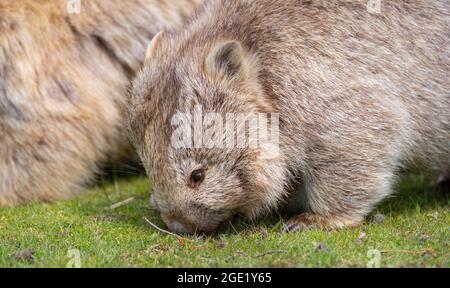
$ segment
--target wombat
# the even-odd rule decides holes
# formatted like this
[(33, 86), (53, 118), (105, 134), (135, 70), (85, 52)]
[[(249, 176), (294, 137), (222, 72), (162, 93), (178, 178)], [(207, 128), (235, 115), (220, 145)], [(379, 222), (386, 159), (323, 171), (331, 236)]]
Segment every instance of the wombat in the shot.
[[(419, 0), (381, 1), (379, 7), (369, 5), (368, 1), (246, 0), (208, 0), (195, 14), (180, 32), (164, 30), (154, 38), (148, 49), (144, 66), (133, 82), (128, 101), (127, 116), (129, 135), (142, 160), (153, 186), (152, 199), (170, 230), (180, 233), (212, 232), (236, 214), (253, 218), (276, 209), (292, 192), (291, 186), (301, 183), (304, 211), (289, 220), (284, 229), (290, 231), (313, 227), (331, 229), (358, 225), (377, 203), (390, 194), (399, 169), (413, 167), (447, 172), (450, 165), (450, 66), (449, 53), (450, 2), (446, 0)], [(274, 157), (259, 157), (267, 152), (259, 146), (230, 149), (208, 148), (207, 141), (198, 146), (176, 146), (173, 141), (179, 122), (174, 115), (191, 124), (193, 130), (203, 123), (192, 121), (190, 114), (200, 105), (205, 112), (215, 112), (222, 116), (243, 113), (270, 113), (279, 117), (279, 150)]]
[(121, 155), (130, 150), (123, 124), (123, 105), (125, 101), (126, 87), (142, 64), (146, 48), (152, 37), (165, 26), (180, 27), (199, 0), (168, 0), (162, 1), (140, 0), (125, 1), (113, 0), (98, 0), (94, 1), (66, 0), (37, 1), (29, 0), (0, 0), (0, 206), (21, 204), (31, 200), (50, 200), (67, 197), (83, 190), (85, 183), (92, 179), (100, 163), (107, 161), (119, 160)]

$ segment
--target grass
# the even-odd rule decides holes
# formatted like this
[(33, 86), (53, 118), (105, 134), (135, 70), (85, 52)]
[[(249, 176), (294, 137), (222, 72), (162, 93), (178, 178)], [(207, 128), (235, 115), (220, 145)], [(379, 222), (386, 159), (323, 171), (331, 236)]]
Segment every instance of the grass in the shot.
[[(379, 260), (380, 267), (449, 267), (449, 231), (450, 225), (449, 200), (432, 185), (432, 181), (424, 176), (405, 175), (395, 189), (398, 193), (381, 204), (373, 213), (382, 213), (385, 217), (384, 222), (376, 224), (368, 220), (360, 227), (328, 232), (315, 230), (286, 234), (280, 232), (283, 222), (279, 217), (268, 217), (255, 223), (241, 222), (218, 235), (183, 239), (160, 233), (148, 225), (143, 218), (144, 216), (153, 222), (163, 226), (158, 214), (148, 206), (148, 184), (144, 176), (107, 182), (91, 189), (87, 194), (72, 200), (50, 204), (46, 203), (34, 203), (24, 207), (0, 209), (0, 267), (63, 267), (79, 259), (81, 267), (364, 267)], [(135, 199), (113, 210), (110, 206), (131, 197)], [(16, 253), (26, 250), (33, 250), (33, 257), (21, 256)]]

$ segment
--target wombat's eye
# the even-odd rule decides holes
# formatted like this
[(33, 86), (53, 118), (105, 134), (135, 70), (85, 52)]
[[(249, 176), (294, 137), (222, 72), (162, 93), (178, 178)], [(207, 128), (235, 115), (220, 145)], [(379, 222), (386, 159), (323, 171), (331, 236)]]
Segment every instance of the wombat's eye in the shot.
[(204, 169), (197, 169), (192, 172), (190, 176), (190, 186), (193, 188), (195, 188), (199, 186), (203, 181), (205, 177), (205, 173)]

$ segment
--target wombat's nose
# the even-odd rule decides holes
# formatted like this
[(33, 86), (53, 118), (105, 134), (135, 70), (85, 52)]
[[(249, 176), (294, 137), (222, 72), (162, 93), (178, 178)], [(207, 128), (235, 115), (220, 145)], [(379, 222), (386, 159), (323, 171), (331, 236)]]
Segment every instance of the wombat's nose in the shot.
[(192, 226), (185, 224), (185, 223), (171, 217), (167, 217), (166, 215), (162, 214), (161, 215), (163, 220), (166, 224), (170, 231), (171, 231), (177, 234), (194, 234), (195, 230)]
[(193, 234), (194, 232), (194, 230), (190, 227), (175, 220), (176, 221), (171, 221), (168, 226), (171, 231), (177, 234)]

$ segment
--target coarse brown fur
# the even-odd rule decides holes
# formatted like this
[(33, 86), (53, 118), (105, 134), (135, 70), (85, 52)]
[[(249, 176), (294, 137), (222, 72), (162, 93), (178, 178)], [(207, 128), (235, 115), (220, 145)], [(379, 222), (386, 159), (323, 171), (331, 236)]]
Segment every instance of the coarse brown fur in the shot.
[(118, 159), (122, 150), (129, 145), (123, 130), (123, 105), (129, 80), (141, 66), (147, 46), (152, 36), (166, 26), (179, 27), (194, 7), (195, 0), (133, 0), (129, 1), (109, 0), (81, 0), (80, 14), (70, 14), (67, 0), (1, 0), (0, 5), (0, 206), (20, 204), (32, 200), (49, 200), (68, 197), (83, 190), (83, 185), (92, 179), (99, 163), (106, 160)]
[[(130, 135), (153, 182), (153, 198), (169, 228), (177, 232), (212, 231), (236, 212), (252, 217), (274, 209), (287, 197), (294, 179), (300, 179), (304, 186), (305, 212), (289, 221), (285, 230), (294, 230), (314, 225), (326, 228), (337, 228), (359, 224), (377, 203), (391, 193), (391, 187), (399, 168), (414, 166), (432, 170), (446, 171), (450, 165), (450, 66), (449, 52), (450, 2), (446, 0), (389, 0), (381, 1), (381, 13), (369, 13), (367, 1), (349, 0), (332, 0), (328, 1), (294, 0), (279, 1), (269, 0), (211, 0), (206, 2), (181, 32), (164, 31), (151, 46), (146, 65), (134, 81), (127, 111)], [(255, 156), (261, 151), (253, 149), (175, 149), (171, 144), (171, 118), (177, 112), (189, 112), (195, 104), (201, 104), (205, 110), (222, 113), (255, 111), (262, 112), (273, 110), (280, 114), (280, 155), (275, 159), (261, 159)], [(202, 184), (194, 187), (189, 186), (190, 173), (200, 167), (207, 172)]]

